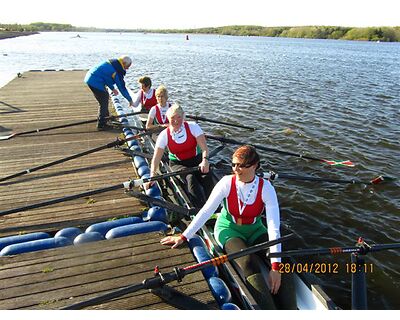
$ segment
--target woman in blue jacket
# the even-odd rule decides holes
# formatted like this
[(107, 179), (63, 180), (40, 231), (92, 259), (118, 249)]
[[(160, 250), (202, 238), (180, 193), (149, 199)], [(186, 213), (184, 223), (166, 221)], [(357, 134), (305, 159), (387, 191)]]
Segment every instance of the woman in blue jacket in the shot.
[(132, 62), (131, 58), (127, 56), (122, 56), (117, 59), (111, 59), (93, 67), (87, 72), (84, 81), (90, 88), (99, 104), (98, 121), (97, 128), (100, 130), (107, 130), (106, 119), (109, 115), (108, 107), (109, 99), (109, 95), (106, 89), (106, 85), (112, 91), (114, 95), (118, 95), (119, 93), (115, 86), (116, 85), (123, 96), (129, 101), (129, 105), (132, 106), (133, 102), (131, 97), (126, 88), (124, 78), (127, 69), (131, 66)]

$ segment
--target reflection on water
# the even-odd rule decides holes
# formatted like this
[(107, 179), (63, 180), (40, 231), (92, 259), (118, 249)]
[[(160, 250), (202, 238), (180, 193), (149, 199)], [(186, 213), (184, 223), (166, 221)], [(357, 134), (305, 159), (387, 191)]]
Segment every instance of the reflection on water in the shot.
[[(187, 42), (184, 35), (95, 33), (81, 33), (78, 39), (74, 33), (43, 33), (43, 34), (0, 41), (0, 81), (28, 69), (87, 69), (104, 59), (126, 54), (133, 58), (133, 66), (127, 73), (127, 84), (137, 91), (137, 78), (145, 74), (151, 76), (155, 86), (162, 84), (167, 86), (171, 100), (180, 102), (189, 113), (258, 127), (254, 133), (240, 129), (200, 123), (205, 131), (229, 136), (246, 141), (319, 158), (338, 160), (353, 160), (356, 164), (355, 168), (329, 167), (320, 163), (261, 151), (265, 169), (272, 169), (277, 172), (328, 178), (348, 179), (354, 177), (367, 181), (380, 174), (398, 177), (400, 172), (398, 164), (400, 131), (399, 114), (400, 97), (398, 86), (400, 79), (400, 43), (373, 43), (344, 41), (192, 35)], [(399, 181), (388, 185), (369, 186), (363, 185), (336, 185), (325, 183), (282, 180), (275, 182), (282, 210), (282, 220), (302, 238), (291, 247), (315, 247), (352, 246), (360, 235), (371, 243), (387, 243), (400, 241), (400, 216)], [(367, 259), (375, 265), (373, 274), (368, 274), (369, 306), (376, 309), (399, 309), (398, 294), (400, 287), (400, 252), (393, 250), (372, 255)], [(350, 308), (350, 276), (342, 267), (340, 274), (326, 274), (320, 277), (327, 292), (344, 308)], [(341, 256), (338, 260), (343, 267), (350, 258)], [(320, 261), (334, 261), (327, 257), (311, 258)], [(225, 155), (230, 156), (233, 148), (226, 148)]]

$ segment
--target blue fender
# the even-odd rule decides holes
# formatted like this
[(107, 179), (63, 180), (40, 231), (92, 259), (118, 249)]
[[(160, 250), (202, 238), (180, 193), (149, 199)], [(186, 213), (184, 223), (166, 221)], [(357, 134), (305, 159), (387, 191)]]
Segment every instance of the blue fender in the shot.
[(150, 196), (151, 197), (157, 197), (161, 196), (161, 191), (159, 187), (155, 184), (145, 191), (146, 195)]
[[(194, 256), (198, 262), (203, 262), (213, 258), (212, 257), (207, 248), (205, 243), (203, 239), (197, 235), (194, 235), (188, 242)], [(219, 274), (216, 266), (210, 266), (201, 270), (205, 279), (208, 279), (212, 277), (218, 277)]]
[(207, 281), (213, 296), (219, 305), (220, 306), (224, 305), (223, 304), (231, 302), (232, 298), (230, 290), (222, 279), (218, 277), (212, 277), (207, 280)]
[(142, 152), (142, 148), (138, 145), (132, 145), (130, 148), (130, 150), (135, 151)]
[(151, 207), (147, 212), (143, 212), (142, 215), (143, 222), (144, 221), (160, 221), (166, 223), (164, 224), (169, 224), (169, 221), (167, 212), (165, 209), (158, 206), (153, 206), (155, 207)]
[(135, 156), (134, 159), (134, 164), (137, 169), (138, 169), (142, 166), (144, 165), (148, 165), (146, 161), (143, 157), (139, 156)]
[(127, 142), (127, 143), (129, 147), (138, 146), (139, 144), (137, 140), (131, 140)]
[(149, 174), (150, 174), (150, 168), (146, 165), (144, 165), (140, 167), (137, 171), (139, 176), (142, 177), (144, 176), (142, 175)]
[(66, 246), (73, 244), (70, 239), (63, 237), (58, 237), (56, 238), (51, 238), (35, 240), (22, 243), (15, 244), (9, 245), (4, 248), (0, 251), (0, 256), (13, 255), (17, 254), (37, 251), (49, 249)]
[(232, 303), (225, 303), (221, 306), (221, 310), (240, 310), (240, 309), (236, 304)]
[(123, 128), (122, 130), (125, 136), (129, 134), (133, 135), (131, 134), (133, 134), (131, 130), (132, 129), (127, 128)]
[(50, 238), (50, 235), (44, 232), (36, 232), (34, 233), (11, 236), (0, 238), (0, 251), (4, 248), (9, 245), (26, 242), (36, 240)]
[(85, 243), (91, 242), (100, 241), (105, 239), (103, 235), (102, 235), (98, 232), (86, 232), (81, 234), (74, 239), (74, 245), (79, 245)]
[(79, 228), (73, 227), (70, 227), (59, 230), (54, 237), (56, 238), (60, 237), (64, 237), (70, 239), (72, 243), (76, 237), (82, 233), (82, 232)]
[(129, 218), (124, 218), (111, 221), (107, 221), (99, 223), (94, 224), (88, 227), (85, 232), (96, 232), (100, 233), (104, 238), (106, 234), (109, 230), (110, 230), (117, 227), (126, 225), (138, 223), (142, 223), (144, 221), (139, 217), (127, 217)]
[(168, 227), (165, 223), (158, 221), (149, 221), (149, 222), (137, 224), (122, 226), (114, 228), (107, 232), (106, 237), (106, 239), (120, 238), (121, 237), (133, 235), (159, 231), (164, 232), (168, 229)]

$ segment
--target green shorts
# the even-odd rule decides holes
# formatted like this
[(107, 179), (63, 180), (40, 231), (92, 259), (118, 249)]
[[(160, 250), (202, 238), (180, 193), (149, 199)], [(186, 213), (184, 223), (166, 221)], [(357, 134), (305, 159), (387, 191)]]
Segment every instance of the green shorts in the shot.
[(247, 245), (250, 246), (263, 234), (267, 233), (267, 228), (262, 222), (261, 217), (257, 217), (255, 223), (251, 224), (237, 225), (233, 220), (231, 215), (224, 210), (223, 210), (218, 216), (214, 229), (214, 234), (217, 241), (222, 248), (229, 239), (234, 238), (239, 238), (246, 242)]

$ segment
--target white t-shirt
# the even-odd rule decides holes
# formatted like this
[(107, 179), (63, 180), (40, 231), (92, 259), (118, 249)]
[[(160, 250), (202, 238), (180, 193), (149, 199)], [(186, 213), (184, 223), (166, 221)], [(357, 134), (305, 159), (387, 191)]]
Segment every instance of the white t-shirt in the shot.
[(148, 92), (146, 93), (145, 93), (141, 90), (138, 91), (133, 99), (133, 108), (138, 108), (142, 101), (142, 94), (144, 94), (144, 100), (151, 99), (154, 93), (155, 94), (153, 88), (150, 88)]
[[(163, 123), (165, 123), (166, 117), (166, 113), (169, 108), (171, 105), (168, 101), (165, 106), (158, 109), (160, 109), (161, 117), (163, 121)], [(148, 119), (155, 119), (156, 117), (156, 106), (158, 106), (158, 103), (157, 105), (152, 107), (149, 112), (148, 117)]]
[[(216, 184), (207, 201), (184, 232), (183, 235), (188, 239), (192, 238), (193, 236), (206, 222), (217, 209), (224, 199), (228, 197), (231, 189), (232, 175), (224, 177)], [(280, 214), (277, 196), (274, 188), (268, 180), (264, 180), (264, 183), (262, 191), (262, 199), (265, 205), (268, 234), (269, 240), (274, 240), (280, 237)], [(237, 180), (238, 193), (242, 202), (246, 201), (241, 197), (247, 197), (251, 189), (252, 183), (245, 183)], [(250, 194), (247, 203), (250, 205), (256, 201), (257, 191)], [(281, 244), (278, 244), (270, 247), (270, 252), (281, 252)], [(258, 185), (261, 178), (256, 175), (255, 190), (258, 190)], [(271, 263), (276, 262), (280, 262), (281, 258), (271, 258)]]
[[(185, 142), (187, 138), (187, 133), (184, 125), (183, 123), (180, 129), (176, 134), (171, 131), (171, 134), (172, 138), (177, 144), (181, 144)], [(167, 147), (168, 141), (168, 136), (167, 129), (164, 129), (159, 135), (156, 142), (155, 148), (159, 148), (164, 149)], [(189, 129), (192, 135), (196, 138), (204, 133), (198, 124), (194, 122), (187, 122), (189, 126)]]

